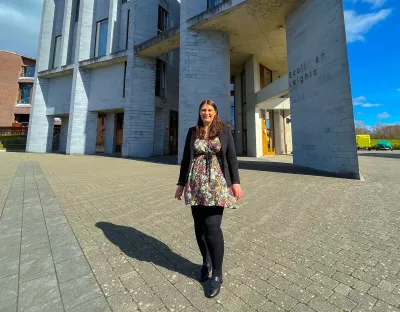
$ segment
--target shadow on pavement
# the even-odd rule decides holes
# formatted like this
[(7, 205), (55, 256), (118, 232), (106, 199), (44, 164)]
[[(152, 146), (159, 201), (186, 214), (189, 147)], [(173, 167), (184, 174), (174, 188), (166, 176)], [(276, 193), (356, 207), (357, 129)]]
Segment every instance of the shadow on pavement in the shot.
[(363, 157), (374, 157), (387, 158), (396, 159), (400, 159), (400, 153), (390, 152), (392, 151), (388, 151), (384, 152), (371, 152), (359, 153), (358, 156)]
[[(171, 250), (166, 244), (155, 238), (135, 229), (135, 228), (120, 225), (116, 225), (108, 222), (99, 222), (94, 225), (102, 230), (107, 239), (119, 248), (126, 256), (136, 260), (150, 262), (166, 269), (183, 275), (198, 281), (198, 277), (200, 273), (201, 265), (195, 264), (176, 253)], [(203, 283), (203, 289), (206, 290), (208, 283)]]

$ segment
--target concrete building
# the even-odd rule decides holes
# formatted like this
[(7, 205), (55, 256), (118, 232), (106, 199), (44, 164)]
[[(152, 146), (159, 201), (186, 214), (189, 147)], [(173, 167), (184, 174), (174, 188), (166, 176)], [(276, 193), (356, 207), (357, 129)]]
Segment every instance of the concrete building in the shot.
[(0, 127), (10, 127), (14, 125), (18, 125), (27, 126), (29, 122), (29, 118), (31, 106), (32, 90), (34, 79), (36, 61), (34, 58), (13, 52), (7, 51), (0, 51)]
[[(196, 124), (198, 104), (204, 99), (211, 98), (217, 103), (222, 119), (231, 123), (238, 153), (256, 157), (273, 154), (293, 153), (295, 164), (358, 178), (359, 174), (356, 147), (342, 0), (319, 1), (315, 0), (182, 0), (180, 4), (174, 0), (79, 0), (60, 1), (45, 0), (44, 5), (33, 113), (27, 151), (46, 152), (51, 144), (50, 130), (52, 117), (63, 117), (62, 150), (70, 154), (93, 154), (96, 149), (96, 126), (99, 113), (106, 114), (104, 152), (122, 151), (124, 157), (159, 155), (176, 152), (176, 132), (178, 119), (178, 159), (182, 156), (184, 140), (188, 128)], [(115, 114), (124, 112), (119, 121)]]

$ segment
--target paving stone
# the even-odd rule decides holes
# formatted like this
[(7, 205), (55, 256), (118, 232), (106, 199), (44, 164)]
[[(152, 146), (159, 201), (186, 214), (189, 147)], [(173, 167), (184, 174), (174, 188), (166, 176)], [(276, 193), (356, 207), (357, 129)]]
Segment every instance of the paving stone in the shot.
[(377, 299), (365, 293), (363, 293), (355, 289), (354, 289), (349, 293), (348, 298), (351, 299), (351, 300), (364, 305), (366, 306), (370, 306), (371, 307), (376, 303)]
[(268, 296), (268, 299), (276, 304), (286, 310), (290, 310), (292, 308), (297, 304), (298, 304), (298, 301), (281, 291), (277, 289)]
[(51, 256), (51, 251), (50, 247), (49, 242), (45, 242), (45, 243), (38, 245), (33, 246), (23, 247), (21, 251), (21, 263), (23, 263), (49, 257)]
[(360, 281), (358, 281), (354, 284), (354, 288), (358, 290), (363, 293), (367, 293), (367, 292), (372, 285), (369, 284), (359, 280)]
[(400, 312), (400, 309), (399, 309), (380, 300), (378, 300), (373, 308), (374, 311), (381, 312)]
[(77, 306), (72, 307), (68, 309), (66, 309), (66, 312), (72, 311), (75, 312), (111, 312), (111, 310), (107, 302), (102, 295), (100, 297), (90, 300), (84, 303)]
[[(299, 303), (289, 311), (294, 312), (313, 312), (316, 311), (310, 308), (306, 305), (302, 303)], [(268, 311), (267, 309), (266, 311)]]
[(22, 310), (25, 312), (64, 312), (64, 308), (62, 303), (61, 300), (61, 296), (56, 298), (38, 305), (28, 307)]
[(51, 256), (47, 256), (47, 257), (27, 262), (22, 263), (20, 267), (20, 282), (24, 282), (38, 278), (48, 275), (55, 275), (54, 264)]
[(0, 264), (0, 278), (1, 278), (18, 274), (19, 268), (19, 258), (11, 258), (13, 259), (2, 260)]
[(58, 279), (61, 283), (78, 277), (91, 274), (91, 269), (89, 265), (86, 260), (86, 258), (82, 256), (83, 257), (78, 257), (63, 261), (55, 264), (56, 268), (57, 274)]
[(305, 303), (309, 302), (315, 295), (314, 295), (305, 289), (293, 284), (291, 285), (290, 285), (283, 291), (292, 297), (300, 302)]
[(80, 247), (77, 243), (66, 245), (53, 247), (52, 250), (54, 261), (56, 263), (67, 260), (83, 256), (83, 254)]
[(391, 292), (395, 289), (396, 285), (384, 280), (383, 280), (378, 284), (377, 288), (378, 287), (386, 291)]
[(308, 304), (308, 306), (317, 311), (330, 312), (338, 312), (338, 307), (328, 302), (323, 298), (316, 296), (318, 297), (313, 298)]
[(357, 306), (357, 303), (345, 297), (340, 294), (336, 293), (333, 293), (328, 299), (329, 302), (346, 311), (350, 311)]
[(128, 292), (124, 291), (116, 294), (107, 298), (109, 305), (111, 308), (113, 312), (131, 312), (138, 311), (138, 308), (136, 304)]
[(389, 304), (396, 306), (400, 305), (400, 297), (396, 296), (396, 295), (377, 287), (373, 286), (368, 290), (368, 294), (369, 294), (375, 298), (379, 299)]
[(0, 312), (16, 312), (17, 308), (17, 298), (13, 298), (5, 301), (0, 302)]
[(2, 305), (2, 303), (1, 302), (13, 299), (13, 298), (17, 298), (18, 284), (18, 275), (14, 275), (12, 276), (4, 277), (0, 279), (0, 305)]
[(64, 306), (66, 310), (70, 309), (88, 301), (96, 298), (102, 295), (101, 291), (95, 280), (92, 275), (87, 275), (72, 279), (64, 282), (59, 285)]
[(34, 306), (44, 304), (49, 301), (53, 299), (59, 298), (60, 294), (58, 289), (56, 275), (49, 275), (43, 277), (26, 282), (20, 284), (19, 288), (18, 305), (20, 309), (25, 309)]

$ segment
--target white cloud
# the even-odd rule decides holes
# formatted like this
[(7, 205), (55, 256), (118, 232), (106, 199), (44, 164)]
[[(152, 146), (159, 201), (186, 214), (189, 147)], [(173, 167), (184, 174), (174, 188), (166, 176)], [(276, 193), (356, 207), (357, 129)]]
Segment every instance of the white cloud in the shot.
[(353, 10), (346, 10), (344, 13), (346, 25), (346, 34), (348, 42), (363, 41), (365, 40), (365, 35), (377, 24), (381, 21), (385, 20), (391, 13), (393, 9), (383, 9), (376, 12), (364, 14), (359, 14)]
[(384, 112), (377, 115), (378, 120), (379, 119), (385, 119), (391, 117), (391, 116), (388, 112)]
[(353, 3), (361, 2), (370, 4), (371, 5), (375, 8), (379, 8), (383, 6), (386, 2), (386, 0), (353, 0)]
[(378, 104), (370, 103), (368, 102), (366, 97), (364, 96), (358, 96), (360, 97), (353, 98), (353, 106), (360, 106), (365, 108), (378, 107), (383, 106), (382, 104)]

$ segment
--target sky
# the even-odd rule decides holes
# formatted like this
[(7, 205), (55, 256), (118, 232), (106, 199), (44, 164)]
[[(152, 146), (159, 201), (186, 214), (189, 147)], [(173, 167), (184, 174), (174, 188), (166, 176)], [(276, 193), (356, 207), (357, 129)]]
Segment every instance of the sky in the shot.
[[(344, 4), (349, 60), (354, 111), (354, 116), (357, 123), (372, 126), (378, 123), (387, 124), (400, 123), (400, 0), (343, 0)], [(31, 56), (36, 58), (43, 0), (0, 0), (0, 50), (8, 50)]]

